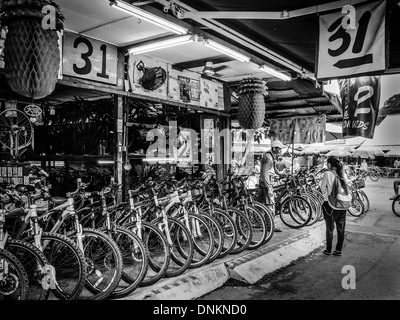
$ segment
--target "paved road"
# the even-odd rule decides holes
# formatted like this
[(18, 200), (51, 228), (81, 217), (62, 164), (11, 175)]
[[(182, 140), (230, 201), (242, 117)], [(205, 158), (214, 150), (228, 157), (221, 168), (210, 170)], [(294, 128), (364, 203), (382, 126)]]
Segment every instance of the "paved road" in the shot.
[(287, 267), (267, 276), (253, 285), (247, 285), (231, 279), (221, 288), (197, 300), (311, 300), (316, 299), (320, 300), (343, 299), (362, 300), (383, 299), (387, 300), (400, 299), (400, 275), (399, 271), (400, 255), (400, 219), (392, 213), (389, 198), (393, 193), (393, 178), (382, 178), (377, 182), (367, 181), (366, 191), (371, 203), (371, 209), (364, 215), (358, 218), (347, 216), (346, 237), (342, 257), (322, 255), (322, 248), (315, 251), (308, 256)]

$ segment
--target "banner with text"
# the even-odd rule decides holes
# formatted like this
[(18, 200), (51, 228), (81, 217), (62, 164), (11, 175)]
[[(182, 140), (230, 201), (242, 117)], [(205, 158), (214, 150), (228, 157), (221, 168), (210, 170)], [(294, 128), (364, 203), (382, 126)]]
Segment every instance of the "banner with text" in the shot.
[(317, 71), (316, 76), (318, 80), (323, 80), (358, 76), (372, 74), (382, 74), (386, 67), (386, 34), (385, 27), (386, 1), (380, 1), (357, 6), (347, 5), (343, 7), (342, 11), (324, 15), (320, 15), (319, 22), (319, 38)]
[(342, 104), (344, 113), (342, 126), (343, 130), (343, 138), (359, 136), (366, 138), (373, 139), (379, 108), (381, 81), (380, 77), (374, 76), (365, 76), (340, 81)]
[(280, 140), (283, 144), (300, 143), (304, 144), (319, 143), (323, 143), (325, 140), (326, 115), (320, 115), (316, 116), (309, 116), (295, 117), (280, 119), (270, 119), (270, 129), (269, 133), (271, 140)]

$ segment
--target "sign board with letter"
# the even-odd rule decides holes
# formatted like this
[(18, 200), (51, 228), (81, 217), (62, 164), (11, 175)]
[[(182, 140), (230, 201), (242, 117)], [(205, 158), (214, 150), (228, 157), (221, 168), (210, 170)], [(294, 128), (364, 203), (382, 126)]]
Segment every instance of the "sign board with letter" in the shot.
[(373, 139), (375, 127), (379, 111), (379, 107), (381, 82), (379, 76), (364, 76), (362, 77), (340, 80), (341, 93), (342, 101), (342, 105), (344, 112), (342, 127), (344, 138), (358, 136), (366, 138)]
[(295, 117), (279, 119), (270, 119), (270, 129), (269, 133), (271, 140), (280, 140), (283, 144), (300, 143), (304, 144), (319, 143), (325, 142), (326, 114), (316, 116), (311, 116)]
[(100, 41), (72, 33), (68, 33), (64, 32), (63, 57), (63, 74), (66, 75), (89, 80), (115, 85), (117, 84), (117, 73), (118, 51), (117, 47)]
[(349, 11), (344, 13), (340, 11), (333, 13), (319, 16), (319, 36), (318, 59), (316, 76), (318, 80), (324, 80), (351, 77), (368, 74), (382, 74), (387, 67), (386, 50), (387, 39), (385, 26), (386, 22), (386, 1), (379, 1), (353, 7), (349, 5)]

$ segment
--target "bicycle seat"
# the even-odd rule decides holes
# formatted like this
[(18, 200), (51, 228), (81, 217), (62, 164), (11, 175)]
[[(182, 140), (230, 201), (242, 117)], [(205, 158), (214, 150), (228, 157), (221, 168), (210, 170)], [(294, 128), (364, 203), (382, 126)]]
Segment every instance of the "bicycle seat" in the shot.
[(35, 187), (30, 185), (27, 185), (19, 184), (15, 186), (15, 189), (19, 192), (25, 194), (30, 193), (35, 191)]

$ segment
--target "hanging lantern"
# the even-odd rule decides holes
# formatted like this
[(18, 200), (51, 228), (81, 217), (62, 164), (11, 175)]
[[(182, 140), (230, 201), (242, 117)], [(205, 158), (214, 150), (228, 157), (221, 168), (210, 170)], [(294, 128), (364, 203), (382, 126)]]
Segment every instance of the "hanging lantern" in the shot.
[[(63, 30), (63, 24), (64, 18), (58, 5), (53, 2), (42, 0), (5, 0), (0, 3), (0, 11), (2, 15), (0, 19), (1, 25), (8, 28), (4, 45), (4, 66), (7, 82), (10, 88), (17, 93), (23, 96), (33, 99), (41, 99), (47, 96), (53, 92), (57, 82), (60, 63), (60, 57), (59, 38), (57, 32)], [(52, 9), (46, 13), (42, 13), (42, 9), (46, 6)], [(55, 22), (53, 26), (44, 24), (51, 19)]]
[(240, 126), (244, 129), (257, 129), (262, 127), (264, 121), (265, 113), (265, 103), (264, 98), (267, 94), (267, 88), (264, 80), (257, 78), (254, 77), (250, 78), (246, 78), (242, 80), (240, 85), (238, 94), (239, 96), (238, 115), (238, 119)]

